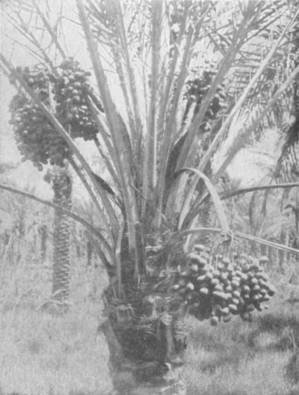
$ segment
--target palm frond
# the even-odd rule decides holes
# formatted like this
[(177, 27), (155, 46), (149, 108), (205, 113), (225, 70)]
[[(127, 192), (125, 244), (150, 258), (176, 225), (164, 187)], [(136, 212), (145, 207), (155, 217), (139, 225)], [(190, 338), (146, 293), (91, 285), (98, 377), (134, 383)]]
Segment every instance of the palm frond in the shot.
[[(135, 225), (137, 222), (137, 208), (135, 196), (127, 185), (134, 185), (130, 165), (130, 153), (128, 152), (124, 137), (124, 133), (125, 123), (118, 112), (112, 99), (103, 67), (98, 51), (98, 49), (93, 37), (87, 17), (84, 6), (81, 0), (77, 0), (77, 5), (82, 26), (85, 34), (89, 52), (92, 61), (93, 67), (107, 120), (113, 144), (115, 164), (120, 181), (122, 194), (127, 217), (129, 246), (131, 253), (137, 259), (135, 255), (137, 250)], [(137, 275), (139, 271), (138, 266), (140, 263), (136, 262), (135, 270)]]
[(298, 175), (297, 164), (296, 150), (299, 139), (299, 118), (293, 122), (290, 127), (284, 128), (288, 130), (282, 131), (285, 136), (285, 141), (282, 146), (280, 154), (278, 158), (275, 171), (275, 175), (277, 178), (281, 177), (285, 179), (290, 179), (294, 178), (296, 179)]
[(32, 0), (34, 6), (46, 29), (51, 38), (55, 44), (55, 45), (60, 53), (60, 55), (63, 57), (61, 58), (66, 58), (66, 55), (58, 39), (54, 29), (51, 26), (48, 19), (44, 14), (40, 8), (36, 0)]
[(144, 216), (148, 198), (153, 192), (154, 187), (156, 183), (157, 149), (156, 108), (158, 81), (160, 70), (160, 52), (162, 29), (163, 2), (157, 0), (153, 0), (151, 5), (152, 7), (152, 18), (151, 23), (152, 27), (151, 36), (151, 49), (152, 53), (151, 76), (151, 86), (150, 101), (147, 132), (145, 139), (144, 152), (143, 177), (143, 184), (142, 193), (144, 197), (143, 214)]
[[(226, 154), (226, 158), (220, 168), (221, 172), (225, 170), (234, 157), (237, 151), (236, 146), (240, 149), (247, 141), (246, 136), (248, 139), (249, 133), (253, 132), (260, 124), (269, 111), (273, 108), (273, 106), (279, 98), (293, 82), (297, 75), (299, 71), (299, 66), (297, 66), (287, 78), (285, 81), (275, 93), (268, 102), (267, 105), (255, 113), (252, 114), (251, 120), (248, 121), (248, 126), (241, 130)], [(217, 170), (216, 176), (220, 175), (220, 170)]]
[[(2, 184), (0, 184), (0, 189), (14, 193), (27, 198), (35, 201), (59, 211), (67, 215), (87, 228), (94, 236), (100, 240), (110, 253), (111, 257), (112, 252), (111, 247), (101, 233), (89, 223), (78, 215), (69, 210), (49, 201), (40, 198), (28, 192), (22, 191), (17, 188)], [(105, 232), (104, 228), (101, 230)]]
[[(229, 233), (229, 227), (227, 219), (225, 213), (224, 207), (217, 192), (215, 188), (207, 176), (205, 176), (202, 172), (197, 169), (189, 168), (184, 168), (177, 172), (176, 176), (185, 172), (190, 172), (196, 175), (197, 181), (198, 183), (198, 179), (202, 179), (204, 182), (211, 196), (218, 219), (224, 233)], [(183, 222), (187, 212), (189, 212), (190, 199), (186, 199), (185, 204), (181, 211), (179, 222), (179, 228)], [(189, 196), (194, 193), (191, 188), (191, 192)]]
[[(274, 249), (288, 252), (297, 256), (299, 255), (299, 250), (279, 243), (270, 241), (256, 236), (251, 235), (241, 232), (233, 232), (232, 235), (233, 238), (239, 238), (245, 240), (252, 241), (258, 244), (262, 245), (267, 246)], [(198, 227), (192, 229), (180, 231), (174, 234), (173, 238), (180, 238), (186, 237), (191, 235), (195, 235), (199, 234), (203, 232), (216, 233), (221, 233), (223, 232), (221, 228), (207, 227)]]
[(252, 187), (244, 188), (239, 189), (231, 191), (232, 192), (228, 191), (221, 195), (221, 199), (226, 199), (231, 198), (235, 196), (237, 196), (241, 194), (248, 193), (256, 191), (268, 190), (275, 189), (287, 189), (295, 187), (299, 187), (299, 183), (294, 182), (292, 183), (286, 183), (267, 185), (260, 185)]
[(203, 171), (208, 162), (218, 145), (221, 140), (223, 140), (223, 136), (226, 132), (227, 129), (236, 113), (238, 112), (245, 101), (249, 93), (256, 83), (262, 74), (272, 58), (285, 35), (292, 25), (296, 17), (296, 16), (288, 23), (268, 54), (260, 65), (260, 66), (252, 78), (244, 91), (233, 108), (218, 132), (213, 141), (210, 145), (209, 148), (202, 159), (199, 165), (199, 169)]
[(88, 193), (90, 197), (93, 202), (99, 213), (102, 213), (102, 208), (100, 205), (99, 201), (92, 188), (89, 184), (87, 179), (86, 179), (85, 175), (77, 164), (74, 158), (70, 157), (69, 160), (69, 162), (72, 168), (75, 172), (81, 181)]
[[(239, 23), (238, 27), (234, 30), (232, 39), (219, 65), (217, 72), (211, 84), (210, 88), (203, 99), (198, 113), (194, 119), (189, 129), (178, 163), (177, 170), (185, 164), (191, 162), (196, 150), (196, 145), (194, 143), (196, 135), (202, 123), (210, 102), (217, 90), (217, 86), (223, 82), (226, 75), (233, 63), (237, 54), (244, 43), (245, 38), (247, 34), (248, 23), (252, 15), (249, 13), (244, 13), (243, 20)], [(200, 170), (203, 170), (202, 165)]]
[(191, 52), (190, 48), (192, 41), (193, 32), (194, 31), (190, 30), (186, 40), (186, 44), (183, 57), (181, 71), (178, 78), (176, 82), (175, 91), (171, 107), (169, 111), (168, 118), (166, 121), (165, 129), (165, 133), (162, 140), (160, 156), (160, 168), (159, 177), (155, 194), (159, 196), (158, 210), (157, 217), (157, 225), (158, 227), (161, 220), (161, 215), (164, 197), (166, 190), (165, 186), (166, 174), (166, 170), (169, 153), (171, 147), (174, 142), (175, 134), (173, 131), (173, 127), (176, 126), (176, 115), (179, 101), (187, 74), (187, 66), (189, 63), (191, 56)]

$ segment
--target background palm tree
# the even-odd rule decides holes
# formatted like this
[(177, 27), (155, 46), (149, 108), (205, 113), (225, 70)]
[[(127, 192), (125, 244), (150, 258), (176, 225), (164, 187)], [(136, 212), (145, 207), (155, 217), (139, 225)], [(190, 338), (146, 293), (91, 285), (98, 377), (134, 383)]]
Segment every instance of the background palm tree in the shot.
[[(54, 216), (54, 220), (53, 241), (54, 245), (53, 256), (53, 269), (52, 292), (54, 300), (58, 301), (64, 308), (68, 301), (70, 289), (70, 240), (71, 242), (70, 236), (71, 228), (69, 216), (56, 209)], [(46, 177), (47, 181), (51, 183), (54, 192), (53, 203), (60, 207), (70, 210), (72, 207), (72, 179), (70, 173), (67, 168), (63, 168), (55, 167)]]
[[(275, 175), (276, 178), (290, 180), (298, 179), (297, 168), (297, 157), (296, 152), (298, 149), (298, 132), (299, 96), (299, 89), (298, 91), (299, 80), (298, 73), (293, 82), (291, 92), (291, 100), (288, 113), (290, 115), (288, 120), (281, 128), (281, 138), (282, 142), (281, 147), (281, 152), (277, 160)], [(290, 49), (290, 56), (293, 67), (297, 67), (299, 56), (298, 50), (299, 38), (299, 19), (297, 15), (292, 31), (289, 33)], [(291, 3), (294, 10), (298, 7), (298, 1), (294, 1)]]

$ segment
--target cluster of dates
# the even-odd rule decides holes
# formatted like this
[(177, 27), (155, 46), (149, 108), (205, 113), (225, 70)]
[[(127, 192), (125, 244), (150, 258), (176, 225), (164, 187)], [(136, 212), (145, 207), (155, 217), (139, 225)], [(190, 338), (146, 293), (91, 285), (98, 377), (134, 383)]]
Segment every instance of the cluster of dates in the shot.
[[(40, 100), (44, 104), (52, 111), (68, 133), (74, 138), (81, 137), (86, 140), (92, 139), (96, 136), (97, 130), (88, 102), (91, 91), (89, 84), (89, 73), (81, 69), (78, 62), (72, 59), (67, 59), (58, 67), (53, 70), (49, 70), (43, 66), (38, 65), (16, 69), (28, 86)], [(12, 100), (10, 107), (11, 119), (18, 147), (24, 160), (30, 159), (38, 169), (42, 171), (43, 165), (49, 164), (63, 166), (64, 162), (71, 154), (65, 140), (59, 135), (38, 104), (35, 103), (27, 96), (23, 92), (19, 91)]]
[[(63, 161), (68, 155), (68, 147), (64, 141), (55, 130), (47, 118), (38, 105), (33, 102), (26, 96), (22, 92), (18, 92), (12, 100), (10, 105), (10, 109), (12, 116), (10, 121), (13, 126), (17, 144), (23, 159), (30, 159), (39, 170), (50, 161), (51, 164), (63, 165)], [(41, 66), (36, 66), (31, 68), (27, 67), (17, 69), (29, 87), (39, 98), (46, 106), (50, 107), (50, 83), (47, 69)]]
[[(211, 67), (209, 70), (204, 70), (200, 78), (196, 78), (191, 80), (187, 82), (187, 90), (185, 94), (187, 101), (187, 107), (194, 103), (196, 104), (194, 110), (195, 114), (198, 113), (200, 107), (203, 99), (209, 90), (211, 86), (212, 82), (215, 77), (216, 73)], [(201, 126), (203, 131), (206, 132), (210, 131), (211, 129), (212, 122), (216, 120), (219, 115), (220, 114), (225, 111), (227, 107), (226, 102), (226, 96), (224, 84), (220, 84), (217, 88), (215, 95), (211, 101), (206, 113), (203, 124)]]
[(71, 59), (66, 59), (57, 70), (57, 74), (49, 76), (53, 85), (53, 91), (56, 108), (57, 118), (61, 120), (62, 124), (71, 132), (72, 138), (81, 137), (85, 140), (91, 140), (97, 135), (97, 128), (92, 116), (91, 110), (88, 102), (88, 98), (91, 90), (88, 80), (90, 76), (90, 73), (81, 69), (79, 63)]
[(249, 257), (244, 256), (231, 260), (221, 255), (211, 256), (208, 250), (203, 245), (197, 245), (192, 253), (188, 254), (188, 263), (182, 267), (179, 264), (176, 270), (175, 280), (172, 285), (172, 291), (179, 296), (184, 303), (188, 305), (189, 313), (193, 315), (200, 320), (209, 319), (212, 325), (217, 325), (220, 321), (229, 322), (233, 315), (240, 315), (243, 320), (251, 320), (252, 316), (252, 312), (256, 310), (261, 311), (263, 307), (268, 308), (262, 304), (269, 301), (275, 291), (262, 267), (267, 258), (263, 257), (258, 261), (254, 261)]

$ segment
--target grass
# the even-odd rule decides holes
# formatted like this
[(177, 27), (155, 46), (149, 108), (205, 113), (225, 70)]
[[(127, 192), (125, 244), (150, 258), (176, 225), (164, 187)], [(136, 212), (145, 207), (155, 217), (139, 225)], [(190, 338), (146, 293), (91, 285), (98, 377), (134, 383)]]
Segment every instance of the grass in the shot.
[[(97, 329), (102, 318), (101, 293), (106, 283), (106, 278), (102, 269), (86, 266), (85, 262), (75, 259), (72, 266), (71, 303), (69, 312), (63, 316), (49, 314), (43, 307), (49, 298), (51, 290), (51, 265), (28, 259), (10, 264), (3, 262), (0, 271), (0, 395), (106, 395), (111, 391), (111, 383), (108, 368), (108, 350), (103, 337)], [(206, 322), (199, 322), (191, 318), (187, 320), (190, 330), (190, 336), (184, 371), (185, 380), (188, 384), (188, 395), (299, 395), (299, 350), (299, 304), (285, 302), (292, 290), (292, 286), (288, 284), (287, 277), (276, 275), (275, 282), (280, 291), (266, 312), (255, 316), (252, 323), (244, 322), (237, 318), (227, 324), (212, 327)]]
[[(103, 394), (110, 389), (110, 383), (107, 363), (108, 353), (104, 342), (96, 332), (97, 324), (97, 317), (79, 310), (74, 310), (63, 317), (54, 318), (48, 314), (26, 310), (19, 310), (12, 315), (9, 311), (2, 318), (1, 326), (0, 371), (0, 380), (2, 392), (6, 394), (14, 392), (22, 394), (38, 394), (42, 395), (79, 393), (90, 394)], [(4, 325), (6, 321), (10, 325)]]
[(190, 340), (185, 369), (185, 379), (188, 383), (188, 395), (275, 395), (292, 395), (299, 394), (299, 349), (299, 305), (290, 306), (284, 302), (280, 293), (272, 302), (270, 308), (266, 313), (256, 314), (252, 323), (243, 322), (237, 318), (227, 324), (220, 325), (216, 328), (211, 327), (207, 322), (199, 323), (193, 319), (189, 319), (190, 333)]
[[(290, 349), (278, 351), (272, 348), (273, 342), (280, 340), (271, 334), (261, 332), (254, 344), (250, 341), (254, 326), (259, 324), (255, 322), (250, 329), (249, 324), (242, 324), (235, 322), (224, 328), (216, 329), (209, 339), (208, 349), (205, 343), (192, 342), (187, 356), (187, 364), (185, 368), (185, 374), (186, 380), (189, 384), (189, 390), (188, 395), (198, 394), (207, 395), (249, 395), (253, 394), (268, 395), (285, 395), (295, 388), (285, 377), (285, 368), (292, 354)], [(195, 323), (193, 331), (205, 333), (212, 330), (205, 325), (199, 329)], [(236, 328), (240, 329), (239, 336), (236, 336)], [(215, 341), (215, 347), (212, 346)]]
[(102, 315), (102, 307), (100, 294), (105, 284), (105, 276), (102, 271), (85, 265), (81, 262), (72, 264), (71, 305), (69, 312), (62, 316), (50, 314), (43, 307), (49, 299), (51, 291), (51, 269), (49, 265), (38, 262), (27, 264), (23, 262), (4, 267), (4, 261), (1, 269), (0, 286), (1, 290), (0, 321), (0, 394), (23, 395), (103, 395), (108, 394), (111, 389), (111, 383), (108, 370), (108, 350), (101, 334), (97, 331)]

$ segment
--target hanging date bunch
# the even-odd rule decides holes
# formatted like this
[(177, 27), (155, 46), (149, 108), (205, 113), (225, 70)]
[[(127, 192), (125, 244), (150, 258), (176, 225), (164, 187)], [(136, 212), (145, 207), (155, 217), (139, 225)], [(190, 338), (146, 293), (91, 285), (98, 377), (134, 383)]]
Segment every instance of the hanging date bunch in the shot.
[[(13, 98), (10, 104), (11, 119), (10, 121), (13, 127), (17, 144), (21, 154), (24, 160), (30, 159), (36, 167), (40, 170), (49, 162), (52, 164), (62, 165), (63, 159), (68, 156), (68, 149), (66, 144), (63, 139), (59, 136), (38, 105), (31, 101), (23, 92), (19, 91)], [(35, 66), (33, 67), (17, 68), (17, 72), (21, 74), (24, 80), (35, 93), (38, 97), (46, 106), (50, 106), (50, 83), (48, 71), (42, 66)]]
[[(204, 97), (207, 93), (211, 86), (212, 81), (216, 74), (212, 64), (208, 64), (208, 69), (202, 71), (201, 76), (192, 80), (188, 81), (187, 85), (187, 89), (185, 95), (187, 101), (186, 110), (186, 116), (190, 109), (193, 104), (194, 106), (194, 115), (198, 113), (201, 104)], [(217, 87), (215, 95), (211, 101), (207, 110), (202, 128), (203, 133), (211, 131), (212, 123), (220, 116), (224, 113), (227, 107), (226, 100), (225, 86), (222, 84)]]
[[(72, 59), (68, 59), (55, 69), (50, 71), (41, 65), (36, 65), (32, 67), (17, 68), (17, 72), (21, 74), (23, 79), (35, 93), (43, 104), (49, 107), (69, 134), (74, 138), (81, 137), (87, 140), (95, 138), (97, 131), (88, 103), (88, 97), (92, 91), (88, 83), (89, 73), (82, 70), (77, 62)], [(30, 159), (38, 169), (42, 170), (44, 165), (49, 164), (63, 166), (65, 160), (69, 159), (71, 153), (65, 141), (57, 132), (38, 105), (26, 96), (23, 92), (19, 91), (12, 100), (10, 105), (11, 119), (18, 147), (24, 160)]]
[(257, 261), (248, 256), (236, 257), (233, 259), (219, 255), (211, 255), (209, 250), (202, 245), (196, 245), (191, 253), (188, 254), (186, 264), (177, 266), (173, 284), (172, 285), (172, 292), (181, 299), (181, 302), (187, 305), (189, 313), (201, 320), (210, 319), (211, 325), (216, 325), (221, 321), (226, 322), (230, 321), (233, 315), (239, 315), (242, 319), (251, 321), (254, 310), (260, 311), (264, 308), (268, 307), (265, 305), (276, 292), (263, 268), (263, 264), (266, 258), (262, 257)]
[(57, 70), (58, 75), (51, 75), (50, 79), (53, 84), (53, 88), (54, 100), (56, 104), (56, 109), (57, 117), (61, 122), (65, 128), (69, 131), (73, 138), (81, 137), (85, 140), (91, 140), (97, 135), (97, 128), (95, 123), (92, 118), (92, 114), (89, 106), (88, 99), (91, 89), (88, 79), (89, 79), (90, 73), (81, 69), (79, 63), (71, 59), (66, 59)]

